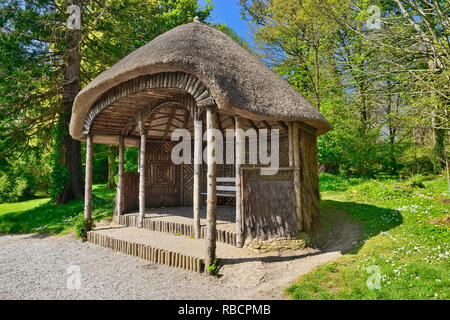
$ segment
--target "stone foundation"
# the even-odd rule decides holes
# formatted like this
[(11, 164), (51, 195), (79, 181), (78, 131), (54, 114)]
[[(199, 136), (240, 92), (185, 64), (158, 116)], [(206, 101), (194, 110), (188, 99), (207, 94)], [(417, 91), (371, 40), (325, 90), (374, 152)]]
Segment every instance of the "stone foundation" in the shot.
[(273, 251), (279, 251), (277, 252), (292, 250), (299, 250), (306, 249), (307, 245), (306, 241), (302, 239), (290, 238), (270, 238), (266, 240), (256, 239), (247, 239), (245, 242), (244, 247), (255, 251), (255, 252), (262, 253)]

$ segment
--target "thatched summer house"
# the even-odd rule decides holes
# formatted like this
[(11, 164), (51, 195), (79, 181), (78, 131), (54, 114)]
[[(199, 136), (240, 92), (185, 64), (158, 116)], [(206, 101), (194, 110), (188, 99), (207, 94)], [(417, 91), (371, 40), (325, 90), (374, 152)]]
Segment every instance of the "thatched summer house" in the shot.
[[(236, 229), (234, 243), (241, 248), (246, 240), (276, 237), (295, 237), (300, 230), (308, 230), (318, 220), (319, 204), (317, 151), (317, 137), (330, 129), (329, 123), (311, 104), (284, 80), (222, 32), (196, 21), (172, 29), (130, 54), (97, 77), (78, 94), (74, 103), (70, 131), (73, 138), (87, 143), (86, 165), (85, 212), (86, 219), (91, 219), (92, 185), (92, 143), (119, 145), (119, 167), (116, 212), (118, 221), (123, 221), (122, 217), (134, 212), (138, 227), (143, 227), (146, 208), (192, 206), (192, 230), (197, 239), (204, 236), (207, 240), (206, 265), (210, 265), (215, 255), (217, 205), (235, 205)], [(279, 129), (279, 168), (275, 175), (262, 175), (259, 168), (265, 166), (259, 157), (256, 163), (249, 164), (251, 139), (247, 141), (243, 135), (236, 134), (234, 149), (225, 151), (235, 155), (235, 163), (216, 164), (214, 148), (216, 141), (210, 128), (224, 132), (228, 129)], [(196, 162), (178, 164), (172, 163), (171, 152), (177, 142), (171, 142), (172, 132), (185, 127), (191, 134), (194, 153), (192, 159), (200, 159), (203, 150), (206, 146), (208, 162), (203, 164)], [(124, 172), (124, 147), (139, 147), (139, 173)], [(199, 212), (202, 205), (206, 205), (207, 216), (206, 235), (201, 232)], [(206, 144), (202, 140), (203, 132), (208, 132)], [(202, 125), (194, 125), (194, 121), (202, 121)]]

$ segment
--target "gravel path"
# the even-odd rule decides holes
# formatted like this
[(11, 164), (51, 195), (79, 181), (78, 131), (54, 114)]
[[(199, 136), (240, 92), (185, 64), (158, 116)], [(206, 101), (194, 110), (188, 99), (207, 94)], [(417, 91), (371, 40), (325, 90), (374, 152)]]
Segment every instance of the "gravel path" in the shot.
[[(224, 299), (236, 296), (245, 296), (245, 290), (232, 286), (224, 286), (218, 281), (193, 273), (150, 263), (146, 261), (91, 244), (74, 240), (72, 236), (40, 238), (35, 235), (0, 235), (0, 299)], [(69, 276), (68, 268), (74, 265), (80, 267), (81, 275), (81, 286), (80, 290), (68, 289), (67, 284)]]
[[(146, 261), (88, 243), (75, 240), (72, 235), (56, 237), (45, 237), (38, 235), (0, 235), (0, 299), (204, 299), (246, 299), (283, 298), (283, 289), (300, 275), (308, 272), (319, 264), (339, 258), (342, 250), (346, 250), (357, 241), (360, 234), (360, 226), (350, 222), (340, 213), (334, 213), (336, 224), (334, 229), (337, 230), (327, 248), (320, 252), (296, 257), (279, 255), (258, 259), (251, 259), (230, 265), (225, 265), (222, 278), (216, 279), (186, 271), (150, 263)], [(68, 272), (69, 266), (78, 266), (81, 274), (81, 285), (79, 289), (68, 289), (68, 283), (68, 279), (73, 279), (77, 269)], [(69, 284), (76, 285), (76, 281), (69, 281)]]

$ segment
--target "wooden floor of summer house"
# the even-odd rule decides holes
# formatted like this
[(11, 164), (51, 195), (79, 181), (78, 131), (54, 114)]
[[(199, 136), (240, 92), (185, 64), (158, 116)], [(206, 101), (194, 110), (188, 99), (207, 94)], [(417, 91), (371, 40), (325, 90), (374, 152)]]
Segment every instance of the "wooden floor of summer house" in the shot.
[[(193, 207), (170, 207), (146, 210), (143, 229), (137, 228), (137, 213), (121, 215), (119, 224), (112, 222), (102, 222), (92, 231), (88, 235), (88, 241), (123, 253), (133, 255), (151, 262), (157, 263), (201, 273), (204, 272), (204, 260), (206, 244), (206, 208), (201, 208), (201, 232), (200, 239), (194, 239), (193, 220)], [(235, 206), (218, 206), (217, 211), (217, 249), (216, 254), (218, 258), (225, 260), (237, 260), (253, 256), (248, 250), (236, 248), (235, 217)]]

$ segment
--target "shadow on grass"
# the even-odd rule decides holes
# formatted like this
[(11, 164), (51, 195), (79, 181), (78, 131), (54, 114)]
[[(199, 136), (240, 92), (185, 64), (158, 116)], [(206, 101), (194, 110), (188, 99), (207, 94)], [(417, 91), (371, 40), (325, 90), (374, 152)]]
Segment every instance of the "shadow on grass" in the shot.
[[(321, 212), (331, 209), (335, 209), (342, 212), (343, 211), (350, 215), (351, 220), (357, 223), (362, 223), (363, 227), (363, 231), (362, 238), (367, 239), (392, 229), (402, 224), (403, 222), (403, 218), (400, 211), (387, 207), (380, 207), (368, 204), (347, 201), (323, 200), (321, 202)], [(359, 250), (360, 244), (354, 248), (356, 252)], [(333, 225), (329, 225), (328, 228), (333, 228)]]
[[(57, 205), (53, 204), (49, 201), (31, 209), (21, 211), (11, 212), (0, 215), (0, 233), (14, 234), (37, 233), (36, 237), (42, 237), (42, 235), (53, 235), (60, 234), (73, 229), (74, 222), (73, 218), (84, 211), (84, 200), (75, 200), (62, 205)], [(113, 200), (106, 197), (101, 197), (93, 195), (93, 220), (99, 220), (112, 215), (114, 205)], [(105, 194), (99, 193), (103, 196)]]
[(291, 261), (321, 254), (338, 251), (344, 254), (351, 252), (358, 252), (362, 245), (361, 240), (373, 237), (384, 231), (387, 231), (403, 223), (403, 217), (399, 211), (388, 208), (379, 207), (372, 205), (353, 202), (343, 202), (331, 200), (321, 200), (321, 215), (320, 222), (317, 227), (311, 233), (302, 233), (301, 238), (307, 239), (308, 245), (318, 251), (308, 253), (282, 256), (278, 254), (261, 257), (254, 257), (223, 259), (223, 264), (236, 264), (255, 261), (270, 262), (274, 262)]

